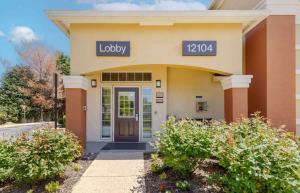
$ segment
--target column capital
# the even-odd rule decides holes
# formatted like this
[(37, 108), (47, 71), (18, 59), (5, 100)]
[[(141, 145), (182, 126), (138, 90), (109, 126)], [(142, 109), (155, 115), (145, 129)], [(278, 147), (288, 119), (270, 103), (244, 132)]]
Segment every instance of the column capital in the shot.
[(223, 88), (223, 90), (225, 90), (233, 88), (249, 88), (249, 86), (253, 77), (252, 75), (230, 75), (232, 76), (225, 77), (221, 79), (221, 83)]
[(87, 90), (88, 89), (90, 84), (89, 83), (89, 79), (85, 77), (81, 76), (63, 76), (63, 81), (65, 89), (66, 88), (79, 88), (85, 90)]

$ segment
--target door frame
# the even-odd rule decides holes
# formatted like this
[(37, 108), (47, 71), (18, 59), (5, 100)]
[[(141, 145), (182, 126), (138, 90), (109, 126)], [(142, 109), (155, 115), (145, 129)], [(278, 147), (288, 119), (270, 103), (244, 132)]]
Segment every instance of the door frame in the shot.
[[(140, 91), (141, 92), (140, 86), (114, 86), (113, 89), (113, 112), (112, 110), (113, 116), (113, 142), (118, 143), (137, 143), (141, 141), (141, 137), (140, 139), (141, 133), (140, 134), (141, 130), (141, 113), (141, 95)], [(116, 103), (115, 99), (119, 97), (115, 95), (118, 94), (114, 91), (119, 88), (119, 89), (121, 88), (136, 89), (138, 93), (137, 92), (138, 107), (138, 111), (135, 112), (135, 114), (138, 113), (138, 125), (137, 123), (138, 129), (138, 134), (137, 139), (139, 140), (132, 142), (116, 142), (115, 139), (115, 133), (116, 129), (115, 125), (116, 119), (116, 114), (118, 110), (118, 107), (116, 107)]]
[[(149, 84), (137, 85), (138, 84), (132, 85), (116, 85), (112, 83), (106, 83), (100, 85), (100, 90), (97, 92), (100, 94), (99, 99), (100, 105), (99, 124), (99, 132), (100, 136), (99, 141), (102, 142), (113, 142), (117, 143), (119, 142), (115, 142), (114, 136), (115, 126), (115, 115), (114, 111), (115, 103), (114, 99), (115, 94), (114, 89), (117, 88), (122, 88), (126, 87), (131, 88), (138, 88), (139, 90), (139, 138), (139, 142), (146, 142), (151, 140), (154, 138), (143, 138), (142, 123), (143, 125), (143, 114), (142, 116), (143, 110), (143, 89), (144, 87), (152, 89), (153, 95), (155, 90), (152, 84), (153, 83)], [(102, 135), (102, 88), (108, 87), (111, 88), (112, 99), (111, 104), (111, 110), (112, 112), (111, 117), (112, 121), (111, 126), (111, 137), (109, 138), (103, 138)], [(153, 107), (154, 101), (152, 101), (152, 124), (153, 122)]]
[[(119, 142), (115, 142), (115, 103), (115, 88), (138, 88), (139, 107), (138, 110), (139, 115), (138, 134), (139, 134), (138, 138), (138, 142), (141, 142), (141, 117), (141, 106), (142, 103), (141, 98), (141, 88), (142, 86), (123, 85), (122, 85), (117, 85), (119, 86), (112, 86), (112, 99), (113, 97), (112, 104), (112, 141), (116, 143), (120, 143)], [(135, 142), (121, 142), (124, 143), (137, 143)]]

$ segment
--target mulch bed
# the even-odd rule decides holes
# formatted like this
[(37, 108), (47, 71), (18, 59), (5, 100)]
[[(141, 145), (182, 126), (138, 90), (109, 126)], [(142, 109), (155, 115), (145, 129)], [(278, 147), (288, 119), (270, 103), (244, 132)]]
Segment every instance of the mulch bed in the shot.
[[(31, 186), (32, 185), (26, 185), (18, 186), (12, 183), (0, 184), (0, 192), (3, 193), (26, 193), (28, 189), (32, 189), (34, 193), (45, 193), (45, 185), (50, 182), (53, 181), (59, 181), (59, 192), (62, 193), (70, 193), (72, 192), (72, 188), (79, 179), (90, 165), (94, 159), (96, 157), (94, 156), (87, 160), (80, 159), (76, 161), (69, 166), (67, 168), (65, 172), (61, 177), (57, 177), (53, 179), (45, 180), (37, 183)], [(74, 164), (79, 164), (81, 167), (80, 171), (76, 172), (74, 169)]]
[[(151, 153), (145, 153), (144, 155), (145, 163), (144, 161), (145, 177), (145, 184), (147, 193), (160, 193), (160, 185), (163, 184), (165, 185), (166, 189), (173, 193), (224, 193), (223, 189), (217, 185), (213, 185), (209, 184), (208, 179), (208, 175), (215, 173), (221, 174), (224, 172), (222, 168), (219, 167), (216, 160), (211, 159), (204, 162), (199, 165), (199, 166), (193, 174), (185, 178), (180, 177), (179, 175), (170, 170), (166, 170), (165, 172), (167, 175), (167, 179), (163, 180), (160, 179), (160, 174), (152, 173), (151, 170)], [(179, 180), (184, 180), (188, 181), (190, 185), (190, 189), (187, 191), (182, 191), (177, 188), (175, 184)]]

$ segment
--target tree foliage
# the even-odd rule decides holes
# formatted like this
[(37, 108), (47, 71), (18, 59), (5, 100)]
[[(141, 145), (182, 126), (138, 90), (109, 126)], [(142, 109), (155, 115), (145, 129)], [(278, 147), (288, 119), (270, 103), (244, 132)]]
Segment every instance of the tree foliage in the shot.
[(61, 52), (58, 52), (57, 55), (56, 65), (57, 69), (62, 73), (60, 74), (66, 75), (70, 75), (70, 60), (69, 56), (68, 56)]
[(29, 67), (25, 66), (21, 66), (19, 65), (9, 68), (3, 76), (1, 80), (0, 91), (0, 120), (7, 122), (8, 121), (14, 122), (18, 121), (21, 116), (22, 110), (21, 106), (25, 104), (29, 104), (31, 102), (30, 97), (26, 96), (24, 93), (20, 92), (20, 88), (28, 88), (28, 85), (22, 80), (26, 79), (30, 79), (34, 77)]
[(56, 52), (48, 47), (39, 42), (34, 42), (30, 43), (23, 43), (16, 46), (16, 50), (22, 65), (8, 65), (8, 60), (1, 59), (0, 63), (7, 66), (7, 71), (3, 76), (0, 85), (0, 123), (9, 121), (16, 122), (20, 120), (21, 116), (24, 116), (24, 110), (27, 119), (30, 118), (45, 120), (44, 115), (46, 114), (48, 118), (52, 116), (52, 110), (54, 106), (54, 75), (55, 73), (59, 74), (58, 89), (58, 111), (60, 114), (64, 114), (64, 110), (65, 96), (62, 79), (62, 74), (66, 75), (70, 74), (70, 58), (62, 53), (60, 52)]

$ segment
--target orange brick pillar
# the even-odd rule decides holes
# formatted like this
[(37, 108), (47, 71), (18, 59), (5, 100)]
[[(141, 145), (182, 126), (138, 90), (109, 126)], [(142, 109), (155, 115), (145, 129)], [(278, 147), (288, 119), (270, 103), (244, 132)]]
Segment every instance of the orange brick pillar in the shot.
[(291, 15), (271, 15), (264, 20), (245, 35), (245, 62), (246, 74), (253, 74), (253, 80), (249, 89), (249, 114), (259, 111), (261, 112), (263, 116), (268, 118), (274, 126), (286, 125), (286, 131), (296, 132), (296, 88), (295, 84), (296, 80), (295, 73), (296, 66), (295, 55), (295, 47), (296, 43), (295, 38), (295, 16)]
[(86, 142), (86, 106), (87, 100), (86, 98), (88, 85), (88, 79), (85, 78), (81, 76), (65, 76), (64, 79), (64, 84), (66, 95), (66, 129), (70, 131), (76, 135), (79, 139), (83, 147), (85, 148)]
[(239, 118), (248, 116), (248, 90), (252, 77), (251, 75), (232, 75), (232, 76), (224, 78), (221, 81), (224, 92), (224, 109), (225, 121), (228, 123), (232, 122)]

